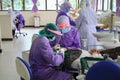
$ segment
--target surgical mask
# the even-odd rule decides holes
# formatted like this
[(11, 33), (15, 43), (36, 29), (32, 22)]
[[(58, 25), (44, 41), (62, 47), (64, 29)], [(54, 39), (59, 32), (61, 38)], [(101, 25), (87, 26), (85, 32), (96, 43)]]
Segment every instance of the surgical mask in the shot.
[(68, 28), (60, 29), (61, 33), (66, 33), (70, 31), (71, 27), (66, 27)]
[(46, 38), (50, 41), (51, 41), (55, 40), (55, 36), (50, 37), (52, 36)]
[(70, 8), (66, 9), (67, 14), (69, 11), (70, 13)]

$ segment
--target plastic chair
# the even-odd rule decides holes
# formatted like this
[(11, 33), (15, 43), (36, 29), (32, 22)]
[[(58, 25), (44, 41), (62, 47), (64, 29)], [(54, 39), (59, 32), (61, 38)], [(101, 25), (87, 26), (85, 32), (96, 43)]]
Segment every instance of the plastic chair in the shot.
[(104, 60), (106, 61), (102, 61), (95, 64), (89, 69), (86, 75), (86, 80), (120, 80), (120, 65), (118, 65), (118, 64), (114, 62), (109, 60)]
[(19, 75), (21, 79), (22, 80), (32, 80), (32, 72), (30, 68), (30, 67), (26, 61), (19, 57), (16, 57), (16, 61), (15, 59), (16, 64), (16, 68), (17, 72)]
[(29, 56), (30, 50), (25, 50), (27, 51), (22, 51), (22, 57), (29, 65)]
[[(30, 50), (24, 50), (26, 51), (22, 51), (22, 57), (29, 65), (29, 56)], [(31, 42), (33, 42), (38, 36), (38, 34), (33, 34)]]

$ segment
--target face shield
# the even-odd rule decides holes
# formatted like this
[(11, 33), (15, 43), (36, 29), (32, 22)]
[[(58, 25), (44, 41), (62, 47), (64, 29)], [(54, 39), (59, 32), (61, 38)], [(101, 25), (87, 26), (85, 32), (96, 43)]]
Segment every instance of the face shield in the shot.
[(62, 34), (61, 33), (55, 24), (51, 23), (47, 23), (49, 24), (46, 24), (44, 29), (39, 31), (39, 36), (42, 37), (46, 37), (49, 41), (53, 41), (54, 40), (56, 35), (57, 35), (61, 36)]
[(56, 25), (58, 26), (60, 31), (62, 32), (60, 33), (65, 33), (69, 32), (70, 28), (68, 23), (64, 23)]

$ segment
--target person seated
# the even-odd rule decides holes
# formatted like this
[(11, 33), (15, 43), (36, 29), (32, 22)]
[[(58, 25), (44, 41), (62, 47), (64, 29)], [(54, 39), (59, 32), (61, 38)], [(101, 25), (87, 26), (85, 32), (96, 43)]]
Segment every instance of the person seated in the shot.
[(21, 28), (25, 26), (25, 21), (24, 17), (19, 10), (16, 10), (16, 14), (15, 12), (16, 16), (16, 20), (15, 20), (17, 29), (19, 32)]
[(69, 18), (67, 16), (63, 15), (61, 15), (57, 20), (57, 25), (59, 29), (63, 35), (61, 36), (56, 36), (56, 39), (55, 40), (50, 42), (50, 43), (52, 47), (56, 45), (57, 44), (58, 44), (62, 47), (63, 47), (67, 49), (80, 49), (81, 45), (80, 40), (80, 38), (77, 28), (73, 27), (75, 26), (70, 25)]
[(54, 39), (55, 35), (59, 35), (60, 36), (62, 35), (60, 31), (58, 31), (58, 29), (56, 25), (52, 23), (47, 23), (49, 24), (46, 24), (44, 29), (39, 31), (39, 35), (32, 43), (30, 51), (29, 60), (31, 68), (33, 75), (33, 80), (68, 80), (71, 76), (71, 74), (66, 72), (64, 72), (60, 70), (56, 70), (52, 67), (57, 66), (59, 66), (64, 60), (64, 51), (63, 49), (59, 50), (59, 51), (56, 55), (54, 52), (49, 43), (49, 41), (55, 40)]
[(76, 25), (74, 21), (72, 20), (68, 14), (69, 14), (70, 10), (72, 7), (71, 3), (67, 1), (66, 1), (60, 5), (60, 10), (57, 15), (56, 20), (56, 25), (57, 23), (57, 19), (62, 15), (64, 15), (68, 17), (70, 22), (70, 25), (75, 26)]
[[(76, 51), (76, 49), (78, 53), (77, 54), (75, 53), (74, 58), (74, 60), (78, 58), (79, 58), (80, 54), (81, 54), (80, 47), (81, 47), (80, 38), (77, 28), (75, 28), (75, 26), (70, 25), (70, 22), (68, 17), (64, 15), (61, 15), (57, 20), (57, 26), (63, 35), (61, 36), (56, 36), (56, 39), (55, 40), (50, 42), (52, 48), (53, 46), (53, 49), (58, 49), (59, 46), (63, 48), (65, 49), (63, 50), (74, 53), (75, 52), (71, 52), (73, 51)], [(68, 59), (72, 61), (69, 61), (69, 63), (72, 63), (73, 61), (73, 59)], [(73, 74), (74, 76), (75, 79), (78, 74), (74, 73), (76, 74)], [(71, 53), (65, 53), (65, 55), (69, 54), (68, 55)], [(65, 56), (65, 60), (69, 60), (66, 58)], [(65, 68), (67, 66), (66, 64)], [(75, 68), (78, 69), (78, 67)], [(73, 50), (71, 51), (69, 50)], [(79, 63), (80, 65), (80, 62)]]

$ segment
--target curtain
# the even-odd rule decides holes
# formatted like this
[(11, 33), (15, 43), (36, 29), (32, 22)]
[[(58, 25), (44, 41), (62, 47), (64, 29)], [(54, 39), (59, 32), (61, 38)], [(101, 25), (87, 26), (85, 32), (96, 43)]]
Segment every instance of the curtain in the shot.
[(116, 0), (116, 16), (120, 16), (120, 0)]
[(32, 0), (34, 5), (33, 6), (32, 11), (37, 12), (38, 10), (37, 5), (36, 4), (38, 0)]

